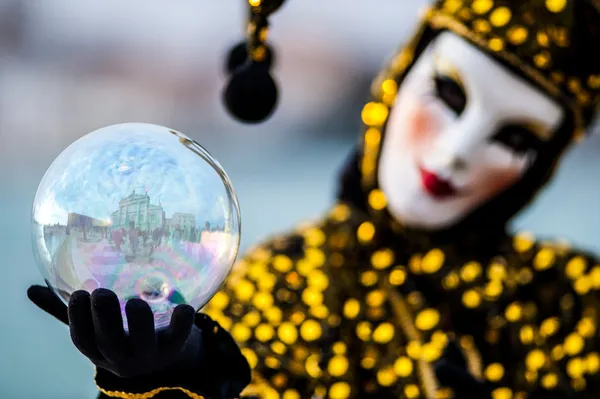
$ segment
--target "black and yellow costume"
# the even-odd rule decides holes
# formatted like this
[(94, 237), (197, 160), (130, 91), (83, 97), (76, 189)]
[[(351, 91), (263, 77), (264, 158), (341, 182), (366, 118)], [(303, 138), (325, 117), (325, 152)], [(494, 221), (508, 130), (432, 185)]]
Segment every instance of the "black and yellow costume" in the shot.
[[(600, 318), (600, 263), (591, 255), (572, 249), (562, 242), (538, 240), (528, 234), (507, 234), (506, 223), (533, 198), (548, 180), (564, 150), (587, 128), (600, 99), (600, 15), (597, 3), (581, 0), (441, 0), (427, 12), (415, 38), (392, 58), (372, 87), (373, 100), (363, 108), (364, 136), (344, 174), (338, 201), (326, 217), (260, 245), (241, 260), (224, 288), (204, 310), (233, 334), (253, 368), (253, 381), (243, 394), (267, 398), (307, 398), (311, 396), (333, 398), (450, 398), (452, 393), (438, 386), (433, 367), (449, 341), (459, 343), (472, 375), (488, 383), (493, 399), (537, 397), (597, 397), (600, 389), (600, 343), (598, 325)], [(443, 231), (427, 232), (407, 228), (387, 213), (385, 194), (377, 187), (377, 166), (388, 114), (403, 78), (421, 52), (436, 34), (446, 29), (460, 35), (557, 100), (568, 113), (560, 129), (540, 153), (532, 168), (515, 186), (478, 209), (455, 226)]]
[[(323, 398), (453, 398), (454, 393), (442, 384), (435, 367), (453, 344), (459, 348), (469, 372), (493, 399), (553, 398), (596, 398), (600, 389), (600, 262), (591, 255), (569, 248), (566, 243), (538, 240), (527, 234), (507, 234), (507, 224), (546, 184), (565, 149), (587, 129), (600, 101), (600, 5), (592, 0), (438, 0), (426, 14), (413, 40), (393, 57), (373, 84), (372, 99), (363, 109), (364, 135), (343, 173), (337, 202), (326, 216), (256, 247), (240, 260), (222, 289), (202, 311), (221, 325), (208, 328), (199, 313), (195, 319), (205, 347), (213, 352), (207, 365), (123, 379), (100, 367), (96, 380), (103, 397), (138, 399), (180, 397), (217, 399), (236, 367), (245, 387), (244, 364), (230, 362), (231, 346), (206, 344), (225, 342), (223, 328), (236, 340), (253, 371), (251, 383), (242, 391), (242, 397), (268, 399)], [(391, 217), (376, 177), (387, 119), (404, 76), (431, 40), (445, 29), (458, 34), (555, 99), (567, 111), (561, 127), (541, 149), (531, 167), (516, 185), (471, 213), (453, 227), (434, 233), (412, 229)], [(225, 97), (237, 117), (254, 123), (270, 114), (277, 92), (270, 75), (272, 53), (266, 45), (267, 16), (284, 1), (250, 0), (249, 45), (238, 48), (229, 61), (229, 70), (237, 70)], [(32, 301), (64, 322), (71, 323), (63, 306), (55, 311), (47, 291), (31, 290)], [(259, 82), (267, 82), (261, 106), (254, 96), (249, 109), (238, 99), (261, 88)], [(135, 372), (143, 368), (143, 358), (136, 358)], [(244, 76), (261, 78), (244, 82)]]

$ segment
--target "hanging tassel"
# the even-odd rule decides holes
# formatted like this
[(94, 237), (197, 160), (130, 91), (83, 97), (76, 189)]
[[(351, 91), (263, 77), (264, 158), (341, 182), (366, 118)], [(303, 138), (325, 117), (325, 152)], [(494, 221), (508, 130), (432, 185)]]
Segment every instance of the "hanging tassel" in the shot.
[(266, 43), (268, 28), (268, 18), (283, 4), (284, 0), (248, 0), (250, 4), (247, 34), (247, 40), (235, 46), (228, 55), (225, 68), (230, 77), (229, 82), (223, 94), (223, 99), (227, 109), (234, 118), (245, 123), (261, 123), (271, 116), (276, 107), (278, 99), (278, 91), (277, 86), (271, 74), (274, 58), (274, 50)]

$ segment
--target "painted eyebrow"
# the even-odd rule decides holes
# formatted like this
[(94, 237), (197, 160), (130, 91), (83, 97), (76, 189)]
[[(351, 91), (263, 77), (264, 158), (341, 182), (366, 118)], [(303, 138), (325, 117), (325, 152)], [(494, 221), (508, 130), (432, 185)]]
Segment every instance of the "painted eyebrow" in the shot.
[(439, 55), (435, 54), (434, 57), (434, 66), (436, 73), (450, 78), (456, 82), (462, 90), (466, 93), (464, 81), (457, 67), (448, 60)]
[(543, 141), (548, 141), (552, 138), (552, 133), (550, 129), (549, 129), (541, 123), (533, 121), (528, 121), (522, 124), (522, 126), (531, 132), (539, 139)]

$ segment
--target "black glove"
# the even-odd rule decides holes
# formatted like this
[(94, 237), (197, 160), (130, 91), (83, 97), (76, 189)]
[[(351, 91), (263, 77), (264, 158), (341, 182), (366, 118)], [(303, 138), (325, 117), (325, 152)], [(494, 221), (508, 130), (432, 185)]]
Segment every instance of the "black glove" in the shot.
[(165, 387), (178, 387), (212, 398), (232, 398), (237, 396), (250, 381), (250, 368), (232, 337), (208, 316), (196, 313), (190, 305), (178, 305), (174, 310), (169, 328), (155, 332), (152, 311), (146, 302), (138, 298), (128, 299), (125, 309), (130, 333), (125, 334), (118, 298), (113, 292), (105, 289), (97, 289), (91, 295), (83, 290), (72, 293), (68, 307), (47, 287), (33, 286), (28, 289), (28, 296), (33, 303), (69, 326), (72, 340), (76, 347), (97, 366), (96, 382), (103, 390), (142, 393)]
[(491, 387), (484, 381), (480, 381), (470, 374), (467, 367), (466, 361), (461, 351), (453, 341), (450, 341), (440, 359), (435, 365), (435, 371), (437, 379), (440, 385), (452, 389), (456, 399), (491, 399)]

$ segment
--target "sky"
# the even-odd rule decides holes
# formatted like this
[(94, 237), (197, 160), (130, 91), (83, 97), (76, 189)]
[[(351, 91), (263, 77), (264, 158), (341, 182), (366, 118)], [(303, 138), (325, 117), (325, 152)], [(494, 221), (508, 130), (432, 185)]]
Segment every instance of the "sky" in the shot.
[(112, 213), (119, 209), (119, 201), (133, 193), (139, 194), (146, 192), (150, 197), (150, 204), (161, 205), (169, 219), (175, 212), (195, 214), (198, 226), (203, 226), (205, 221), (222, 226), (237, 213), (236, 206), (231, 200), (235, 195), (229, 190), (222, 177), (224, 173), (218, 164), (207, 154), (201, 154), (202, 148), (193, 151), (181, 143), (180, 138), (185, 136), (172, 134), (170, 129), (156, 125), (132, 123), (110, 126), (93, 132), (81, 138), (65, 149), (50, 166), (39, 185), (34, 202), (32, 218), (39, 224), (66, 224), (69, 212), (73, 212), (106, 221)]

